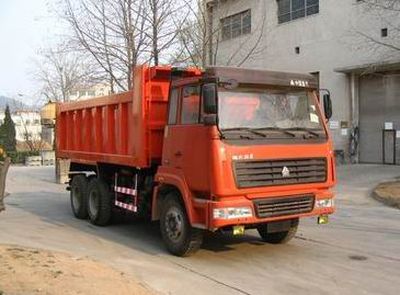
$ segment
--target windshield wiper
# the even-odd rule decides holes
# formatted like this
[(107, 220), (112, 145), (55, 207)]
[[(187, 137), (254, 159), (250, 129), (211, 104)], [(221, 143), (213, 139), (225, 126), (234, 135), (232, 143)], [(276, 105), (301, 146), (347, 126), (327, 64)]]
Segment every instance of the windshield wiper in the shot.
[(223, 132), (226, 131), (247, 131), (256, 135), (264, 137), (267, 137), (267, 135), (254, 129), (246, 127), (239, 127), (235, 128), (228, 128), (220, 130)]
[(320, 134), (308, 128), (298, 127), (294, 127), (296, 128), (290, 128), (287, 130), (296, 131), (303, 131), (307, 132), (315, 137), (320, 137)]
[(255, 128), (252, 130), (267, 131), (278, 131), (284, 133), (293, 137), (297, 137), (295, 136), (297, 135), (285, 129), (277, 127), (264, 127), (260, 128)]

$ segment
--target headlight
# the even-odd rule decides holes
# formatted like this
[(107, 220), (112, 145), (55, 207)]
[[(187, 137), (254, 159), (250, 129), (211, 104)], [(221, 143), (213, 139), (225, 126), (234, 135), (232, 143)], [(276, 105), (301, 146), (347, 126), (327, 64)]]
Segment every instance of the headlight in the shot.
[(333, 207), (334, 205), (334, 201), (331, 197), (330, 199), (324, 199), (316, 200), (315, 205), (316, 208), (326, 208)]
[(213, 209), (213, 218), (216, 219), (227, 219), (244, 218), (251, 217), (253, 216), (252, 209), (249, 207), (230, 207), (228, 208), (217, 208)]

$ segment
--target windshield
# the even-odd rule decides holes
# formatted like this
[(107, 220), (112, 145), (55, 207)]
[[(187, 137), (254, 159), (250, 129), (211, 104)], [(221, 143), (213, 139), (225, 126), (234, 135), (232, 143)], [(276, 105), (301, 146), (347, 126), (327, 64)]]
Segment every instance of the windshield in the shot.
[(247, 91), (241, 89), (239, 90), (231, 91), (220, 90), (218, 97), (219, 101), (218, 105), (219, 127), (222, 130), (243, 128), (260, 129), (303, 129), (322, 130), (321, 118), (318, 113), (318, 107), (315, 97), (309, 92), (303, 90), (299, 91), (269, 90), (251, 90)]

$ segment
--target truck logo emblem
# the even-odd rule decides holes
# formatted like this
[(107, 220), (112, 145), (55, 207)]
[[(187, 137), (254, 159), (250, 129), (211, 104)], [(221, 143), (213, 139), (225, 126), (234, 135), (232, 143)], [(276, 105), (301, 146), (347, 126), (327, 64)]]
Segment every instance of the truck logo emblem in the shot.
[(290, 176), (290, 169), (289, 171), (288, 167), (284, 166), (282, 170), (282, 177), (283, 177), (285, 178)]
[(241, 155), (234, 155), (232, 156), (232, 160), (236, 161), (241, 160), (251, 160), (255, 157), (254, 156), (253, 154), (245, 154)]

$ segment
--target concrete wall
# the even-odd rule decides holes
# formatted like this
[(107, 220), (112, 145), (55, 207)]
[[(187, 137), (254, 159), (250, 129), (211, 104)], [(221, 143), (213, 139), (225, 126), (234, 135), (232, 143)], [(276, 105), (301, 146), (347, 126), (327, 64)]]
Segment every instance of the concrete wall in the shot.
[[(319, 72), (320, 80), (320, 87), (329, 89), (332, 94), (334, 113), (332, 120), (348, 122), (349, 127), (356, 118), (352, 118), (352, 92), (357, 95), (357, 89), (352, 88), (351, 80), (349, 75), (334, 71), (339, 68), (380, 62), (398, 57), (399, 53), (371, 43), (361, 36), (360, 32), (381, 40), (381, 29), (387, 27), (389, 23), (396, 23), (400, 25), (400, 17), (393, 13), (387, 12), (383, 15), (366, 9), (366, 5), (355, 0), (320, 0), (320, 13), (278, 25), (276, 0), (227, 0), (219, 2), (214, 6), (213, 21), (214, 30), (218, 30), (219, 18), (249, 9), (252, 13), (252, 34), (225, 41), (218, 41), (215, 37), (213, 50), (216, 51), (216, 64), (237, 66), (236, 65), (282, 71), (307, 72), (311, 73)], [(342, 135), (342, 129), (331, 130), (334, 137), (335, 147), (347, 151), (349, 143), (349, 135)], [(262, 35), (261, 41), (252, 55), (243, 63), (243, 59), (259, 38)], [(300, 47), (300, 54), (296, 54), (295, 50), (296, 46)], [(356, 100), (353, 104), (357, 106)]]

